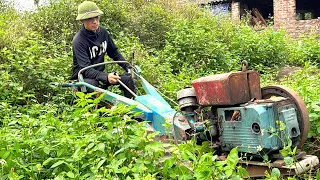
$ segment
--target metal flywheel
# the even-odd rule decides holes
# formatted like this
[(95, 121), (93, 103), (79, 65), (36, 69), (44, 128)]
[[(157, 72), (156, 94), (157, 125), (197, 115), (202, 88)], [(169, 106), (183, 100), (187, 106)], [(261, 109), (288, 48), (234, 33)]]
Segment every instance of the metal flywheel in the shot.
[(304, 103), (302, 99), (296, 92), (289, 88), (281, 85), (273, 85), (271, 86), (267, 86), (262, 88), (261, 91), (262, 95), (262, 99), (267, 99), (273, 96), (282, 97), (291, 99), (294, 103), (297, 109), (297, 115), (300, 131), (301, 129), (300, 141), (299, 139), (298, 147), (301, 148), (307, 139), (310, 128), (309, 123), (309, 114), (305, 104)]

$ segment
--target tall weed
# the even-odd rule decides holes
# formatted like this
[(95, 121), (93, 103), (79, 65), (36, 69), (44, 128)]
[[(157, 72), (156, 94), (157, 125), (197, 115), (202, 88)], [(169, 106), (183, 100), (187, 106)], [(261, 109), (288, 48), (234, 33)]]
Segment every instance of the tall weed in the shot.
[[(18, 42), (14, 42), (10, 48), (2, 48), (0, 56), (4, 61), (1, 65), (2, 73), (7, 77), (5, 82), (9, 82), (9, 87), (17, 88), (15, 89), (21, 92), (14, 95), (16, 98), (20, 99), (23, 93), (32, 94), (36, 97), (39, 102), (50, 100), (57, 92), (61, 92), (60, 84), (70, 77), (71, 67), (71, 62), (70, 51), (65, 51), (65, 45), (63, 42), (59, 45), (46, 41), (40, 36), (34, 33), (30, 33), (25, 37), (20, 37)], [(19, 103), (25, 103), (24, 101)]]

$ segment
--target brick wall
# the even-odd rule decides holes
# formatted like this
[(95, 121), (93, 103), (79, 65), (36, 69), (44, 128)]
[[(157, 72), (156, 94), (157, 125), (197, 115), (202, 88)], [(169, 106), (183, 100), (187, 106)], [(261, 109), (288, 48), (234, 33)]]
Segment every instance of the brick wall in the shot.
[(296, 0), (274, 0), (274, 27), (276, 30), (280, 28), (284, 29), (289, 33), (295, 36), (297, 36), (304, 33), (317, 32), (320, 36), (320, 19), (304, 20), (296, 20)]

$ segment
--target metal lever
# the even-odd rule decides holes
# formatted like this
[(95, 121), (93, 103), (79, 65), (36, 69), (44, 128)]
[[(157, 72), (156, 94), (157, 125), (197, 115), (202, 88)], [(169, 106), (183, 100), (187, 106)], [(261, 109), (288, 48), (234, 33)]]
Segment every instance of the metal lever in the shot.
[[(119, 83), (121, 85), (127, 90), (135, 97), (137, 96), (133, 91), (124, 84), (121, 80), (117, 80)], [(114, 75), (118, 75), (115, 71), (114, 74)]]
[(248, 70), (248, 62), (245, 60), (243, 60), (242, 63), (242, 71), (244, 72)]
[(125, 88), (135, 97), (138, 96), (129, 88), (120, 80), (118, 80), (119, 84), (123, 86)]

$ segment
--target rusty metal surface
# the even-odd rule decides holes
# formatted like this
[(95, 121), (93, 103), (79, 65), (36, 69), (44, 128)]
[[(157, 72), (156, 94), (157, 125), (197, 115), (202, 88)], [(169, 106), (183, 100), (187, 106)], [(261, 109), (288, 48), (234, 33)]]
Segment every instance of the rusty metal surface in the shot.
[(179, 113), (175, 115), (172, 120), (172, 135), (176, 144), (178, 144), (178, 141), (185, 141), (189, 139), (189, 138), (186, 132), (188, 130), (191, 128), (188, 122), (186, 117), (183, 115)]
[(261, 92), (260, 81), (260, 77), (258, 72), (254, 71), (250, 72), (252, 73), (248, 73), (248, 80), (250, 99), (254, 99), (253, 98), (257, 99), (261, 99), (262, 97)]
[(300, 131), (301, 129), (300, 141), (298, 147), (301, 148), (307, 139), (310, 128), (309, 123), (309, 114), (305, 104), (304, 103), (302, 99), (296, 92), (289, 88), (284, 86), (278, 85), (274, 85), (272, 86), (268, 86), (264, 87), (261, 89), (262, 97), (263, 99), (267, 99), (271, 97), (272, 96), (278, 96), (288, 98), (294, 101), (295, 104), (298, 110), (297, 113), (299, 125)]
[(193, 81), (192, 84), (195, 90), (198, 101), (199, 104), (204, 106), (215, 105), (233, 105), (238, 104), (245, 103), (252, 99), (252, 98), (261, 99), (260, 78), (258, 72), (249, 70), (251, 71), (227, 73), (209, 76), (200, 78)]

